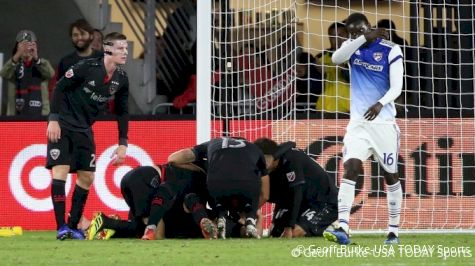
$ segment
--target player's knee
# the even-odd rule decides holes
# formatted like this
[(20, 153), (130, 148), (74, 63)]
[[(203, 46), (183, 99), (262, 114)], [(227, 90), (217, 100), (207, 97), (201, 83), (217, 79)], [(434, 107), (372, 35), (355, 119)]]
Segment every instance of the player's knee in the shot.
[(392, 185), (398, 182), (399, 180), (398, 174), (396, 173), (386, 173), (384, 176), (387, 184), (390, 185)]
[(94, 174), (93, 172), (85, 171), (78, 171), (77, 178), (77, 184), (81, 187), (85, 188), (89, 188), (92, 184), (94, 180)]
[(362, 169), (362, 164), (360, 160), (356, 159), (349, 159), (344, 165), (345, 172), (345, 176), (344, 178), (356, 181), (359, 174), (361, 173)]

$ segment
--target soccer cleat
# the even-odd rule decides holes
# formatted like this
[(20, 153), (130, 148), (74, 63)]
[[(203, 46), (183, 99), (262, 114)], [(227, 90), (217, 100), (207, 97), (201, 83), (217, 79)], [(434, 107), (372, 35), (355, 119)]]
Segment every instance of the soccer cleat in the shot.
[(251, 224), (247, 224), (249, 225), (246, 225), (246, 233), (247, 237), (260, 239), (260, 237), (255, 226)]
[(114, 235), (116, 231), (113, 229), (104, 229), (97, 234), (96, 235), (94, 239), (99, 240), (108, 240)]
[(217, 232), (218, 238), (222, 239), (226, 239), (226, 219), (224, 217), (220, 217), (217, 222), (217, 226), (218, 234)]
[(83, 230), (79, 229), (71, 229), (70, 238), (76, 240), (85, 240), (85, 235)]
[(337, 243), (341, 245), (347, 245), (351, 242), (349, 237), (347, 233), (341, 228), (338, 228), (334, 230), (325, 230), (323, 234), (324, 238), (329, 241), (331, 241)]
[(217, 237), (217, 231), (218, 231), (216, 226), (211, 220), (207, 218), (203, 218), (200, 222), (200, 227), (204, 238), (207, 239), (216, 239)]
[(151, 228), (146, 228), (144, 234), (141, 239), (144, 240), (156, 240), (155, 234), (155, 230)]
[(388, 245), (395, 244), (400, 244), (399, 238), (392, 232), (391, 232), (387, 235), (387, 239), (384, 242), (384, 244), (390, 244)]
[(58, 229), (56, 238), (59, 240), (64, 240), (68, 238), (70, 238), (71, 232), (71, 230), (67, 224), (64, 224)]
[(91, 240), (98, 239), (97, 236), (98, 235), (103, 231), (104, 222), (103, 219), (103, 213), (99, 212), (97, 213), (96, 213), (92, 220), (89, 228), (87, 232), (87, 240)]

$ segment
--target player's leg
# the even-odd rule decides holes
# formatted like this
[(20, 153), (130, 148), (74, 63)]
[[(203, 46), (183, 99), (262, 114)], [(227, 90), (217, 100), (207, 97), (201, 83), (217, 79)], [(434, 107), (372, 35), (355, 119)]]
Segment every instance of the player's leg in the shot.
[(56, 144), (48, 141), (47, 148), (47, 161), (46, 168), (51, 169), (52, 177), (51, 195), (57, 228), (57, 239), (62, 240), (70, 237), (70, 230), (65, 221), (65, 202), (66, 198), (65, 191), (65, 185), (67, 178), (67, 176), (71, 169), (70, 165), (71, 163), (71, 156), (70, 151), (72, 142), (70, 138), (68, 130), (61, 130), (61, 137)]
[(389, 124), (387, 125), (379, 125), (375, 127), (372, 136), (372, 140), (374, 143), (374, 153), (379, 163), (383, 169), (383, 175), (386, 181), (388, 214), (389, 218), (388, 229), (388, 234), (386, 244), (399, 244), (398, 232), (402, 199), (402, 188), (399, 179), (398, 170), (399, 136), (400, 135), (399, 128), (394, 124)]
[(184, 197), (183, 204), (184, 211), (191, 214), (196, 225), (200, 226), (204, 239), (217, 239), (217, 228), (215, 224), (208, 218), (204, 204), (200, 201), (200, 197), (194, 193), (189, 193)]
[(85, 239), (84, 232), (76, 228), (83, 213), (89, 192), (90, 187), (94, 181), (95, 163), (96, 158), (95, 155), (95, 144), (93, 138), (92, 132), (71, 132), (74, 139), (72, 152), (75, 160), (75, 166), (72, 168), (77, 170), (77, 178), (73, 193), (69, 220), (68, 224), (72, 231), (71, 238), (81, 240)]
[(155, 240), (155, 237), (151, 238), (152, 234), (154, 237), (156, 234), (157, 226), (159, 222), (164, 216), (167, 211), (173, 206), (176, 196), (176, 192), (169, 184), (165, 183), (160, 185), (157, 192), (153, 196), (151, 200), (150, 209), (150, 213), (146, 227), (142, 239), (145, 240)]
[(256, 225), (257, 225), (257, 214), (259, 206), (259, 201), (261, 190), (261, 179), (257, 177), (251, 177), (249, 180), (240, 182), (239, 189), (241, 192), (241, 196), (239, 200), (241, 205), (241, 207), (244, 211), (246, 218), (245, 216), (246, 236), (254, 238), (260, 238), (260, 235), (258, 233)]
[(270, 233), (269, 235), (272, 237), (281, 237), (283, 233), (286, 226), (286, 221), (290, 218), (290, 214), (288, 209), (286, 208), (282, 208), (276, 204), (274, 209), (273, 216)]
[(344, 139), (344, 148), (343, 152), (344, 166), (344, 175), (340, 183), (340, 187), (338, 195), (338, 211), (339, 229), (324, 231), (324, 237), (328, 240), (342, 244), (349, 244), (349, 223), (351, 208), (354, 201), (355, 193), (355, 187), (358, 176), (362, 171), (362, 162), (366, 160), (371, 154), (371, 144), (367, 139), (367, 133), (362, 124), (350, 122), (347, 128), (347, 133)]
[(311, 207), (306, 210), (301, 214), (299, 219), (293, 231), (293, 237), (314, 236), (322, 236), (324, 231), (333, 223), (337, 220), (338, 216), (338, 207), (334, 204), (318, 202)]

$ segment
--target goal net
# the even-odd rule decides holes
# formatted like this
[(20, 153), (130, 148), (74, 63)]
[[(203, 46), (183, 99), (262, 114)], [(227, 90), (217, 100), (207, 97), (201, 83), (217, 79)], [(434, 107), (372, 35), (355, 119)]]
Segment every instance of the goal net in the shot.
[[(398, 117), (397, 121), (402, 133), (400, 141), (399, 169), (404, 195), (401, 213), (401, 228), (414, 230), (473, 230), (475, 226), (475, 158), (474, 82), (474, 6), (472, 1), (458, 1), (300, 0), (220, 0), (214, 2), (212, 14), (212, 70), (214, 74), (211, 96), (212, 136), (242, 136), (251, 140), (265, 136), (280, 142), (292, 140), (325, 168), (338, 185), (343, 174), (342, 147), (345, 128), (349, 120), (349, 82), (351, 78), (345, 65), (336, 66), (331, 63), (331, 52), (347, 37), (340, 23), (352, 12), (363, 12), (373, 26), (386, 27), (391, 33), (391, 40), (401, 45), (405, 58), (404, 92), (397, 101)], [(355, 200), (356, 212), (351, 215), (351, 227), (356, 230), (381, 230), (386, 228), (388, 219), (384, 179), (376, 161), (371, 158), (364, 165), (364, 173), (359, 177)], [(272, 213), (272, 205), (263, 208), (268, 227)]]

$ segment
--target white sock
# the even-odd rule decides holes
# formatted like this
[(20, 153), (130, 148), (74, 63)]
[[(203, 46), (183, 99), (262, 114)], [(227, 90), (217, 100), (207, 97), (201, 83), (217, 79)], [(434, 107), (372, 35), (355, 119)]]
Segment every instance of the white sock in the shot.
[(147, 231), (147, 229), (152, 229), (154, 232), (157, 228), (157, 226), (155, 225), (147, 225), (145, 231)]
[(355, 194), (355, 186), (356, 182), (348, 179), (342, 179), (338, 195), (338, 216), (340, 227), (349, 233), (349, 221), (351, 208), (354, 200)]
[(400, 220), (400, 212), (402, 200), (402, 189), (399, 181), (392, 185), (387, 185), (387, 199), (389, 219), (388, 228), (388, 232), (391, 232), (398, 236), (398, 231)]

